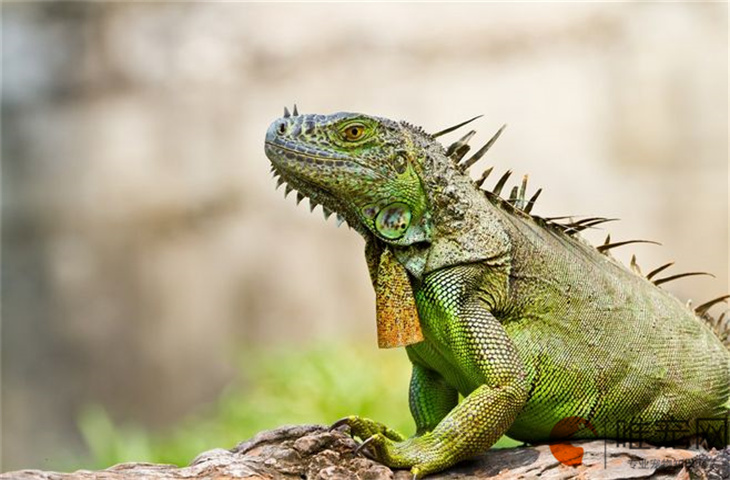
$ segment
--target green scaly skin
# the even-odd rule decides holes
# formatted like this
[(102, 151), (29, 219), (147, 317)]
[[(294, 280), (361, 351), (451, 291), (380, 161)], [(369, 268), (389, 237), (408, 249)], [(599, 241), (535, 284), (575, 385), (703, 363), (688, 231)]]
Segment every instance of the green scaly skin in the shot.
[(374, 280), (379, 252), (389, 248), (408, 273), (425, 340), (405, 347), (413, 367), (410, 389), (410, 408), (416, 424), (416, 434), (408, 439), (377, 422), (355, 416), (343, 420), (378, 460), (392, 467), (409, 468), (416, 477), (437, 472), (489, 448), (504, 434), (525, 442), (551, 441), (553, 428), (565, 417), (580, 417), (594, 426), (572, 436), (615, 438), (618, 421), (643, 424), (642, 440), (660, 443), (667, 440), (662, 425), (675, 420), (688, 421), (690, 436), (695, 419), (727, 416), (730, 396), (730, 352), (704, 320), (674, 297), (579, 238), (524, 212), (524, 197), (510, 203), (479, 189), (450, 152), (450, 157), (436, 138), (409, 124), (359, 114), (301, 115), (294, 113), (274, 121), (266, 134), (266, 152), (280, 181), (329, 213), (335, 212), (367, 241), (366, 257)]

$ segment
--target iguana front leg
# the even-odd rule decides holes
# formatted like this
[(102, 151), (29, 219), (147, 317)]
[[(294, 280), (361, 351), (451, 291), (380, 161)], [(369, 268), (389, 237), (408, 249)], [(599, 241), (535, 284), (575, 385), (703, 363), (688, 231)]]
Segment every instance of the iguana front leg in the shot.
[[(478, 289), (463, 285), (464, 271), (440, 276), (433, 281), (427, 281), (420, 295), (424, 326), (428, 341), (441, 346), (449, 352), (455, 375), (476, 386), (463, 402), (454, 408), (430, 431), (422, 435), (399, 441), (377, 432), (365, 442), (378, 460), (392, 467), (409, 468), (417, 477), (444, 469), (459, 461), (486, 450), (506, 432), (524, 405), (528, 392), (525, 371), (514, 346), (501, 324), (489, 311), (484, 301), (479, 298)], [(424, 409), (416, 409), (416, 416), (422, 414)]]
[(409, 356), (413, 364), (412, 372), (409, 390), (409, 404), (410, 410), (416, 424), (416, 436), (420, 436), (433, 430), (441, 421), (458, 403), (458, 391), (447, 383), (443, 377), (435, 371), (418, 364), (414, 354), (409, 351)]
[(449, 413), (435, 429), (420, 436), (415, 436), (403, 441), (395, 441), (382, 434), (375, 434), (366, 441), (366, 446), (372, 450), (376, 459), (389, 466), (399, 468), (410, 468), (415, 477), (419, 478), (434, 472), (442, 470), (460, 461), (485, 451), (505, 433), (521, 409), (526, 395), (520, 386), (510, 385), (495, 388), (483, 385), (474, 391), (460, 404)]

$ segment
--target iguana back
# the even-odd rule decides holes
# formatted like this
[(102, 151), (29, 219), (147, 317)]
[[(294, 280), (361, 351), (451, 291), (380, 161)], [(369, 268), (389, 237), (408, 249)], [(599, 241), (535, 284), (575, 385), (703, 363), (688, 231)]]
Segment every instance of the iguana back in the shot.
[[(693, 423), (702, 418), (716, 417), (726, 411), (725, 403), (730, 396), (730, 354), (706, 322), (675, 297), (591, 246), (558, 232), (534, 225), (534, 221), (507, 214), (505, 223), (513, 245), (509, 310), (504, 316), (497, 315), (515, 344), (527, 369), (529, 382), (534, 386), (528, 401), (508, 432), (513, 438), (530, 441), (550, 439), (550, 429), (564, 417), (576, 416), (590, 420), (600, 437), (612, 437), (629, 420), (637, 424), (673, 419)], [(657, 442), (672, 440), (662, 428), (642, 439)], [(571, 399), (556, 398), (550, 394), (555, 390), (570, 392)], [(585, 436), (595, 436), (594, 432), (584, 429)], [(559, 281), (555, 280), (555, 271), (560, 272)]]

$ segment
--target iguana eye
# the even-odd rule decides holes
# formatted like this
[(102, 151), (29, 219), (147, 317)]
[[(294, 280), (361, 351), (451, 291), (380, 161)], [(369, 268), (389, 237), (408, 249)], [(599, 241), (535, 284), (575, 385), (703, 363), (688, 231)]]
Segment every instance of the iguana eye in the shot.
[(360, 140), (363, 136), (365, 132), (365, 126), (361, 124), (351, 124), (344, 129), (342, 133), (345, 139), (349, 141), (355, 141)]
[(388, 239), (395, 240), (402, 237), (410, 225), (412, 215), (410, 207), (400, 202), (396, 202), (385, 207), (379, 212), (375, 220), (375, 226), (377, 231), (384, 237)]

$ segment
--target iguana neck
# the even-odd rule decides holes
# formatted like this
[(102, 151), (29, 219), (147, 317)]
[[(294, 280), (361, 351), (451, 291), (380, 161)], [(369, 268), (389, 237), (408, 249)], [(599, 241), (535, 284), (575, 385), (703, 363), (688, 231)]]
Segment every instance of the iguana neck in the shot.
[(502, 264), (508, 259), (511, 246), (502, 218), (502, 213), (487, 200), (485, 196), (468, 176), (457, 169), (445, 155), (441, 146), (433, 142), (419, 142), (418, 138), (413, 138), (419, 150), (425, 153), (419, 164), (419, 175), (422, 180), (430, 207), (432, 227), (432, 239), (430, 243), (417, 244), (406, 247), (393, 247), (396, 257), (406, 268), (411, 275), (419, 280), (432, 271), (455, 265), (479, 262)]

